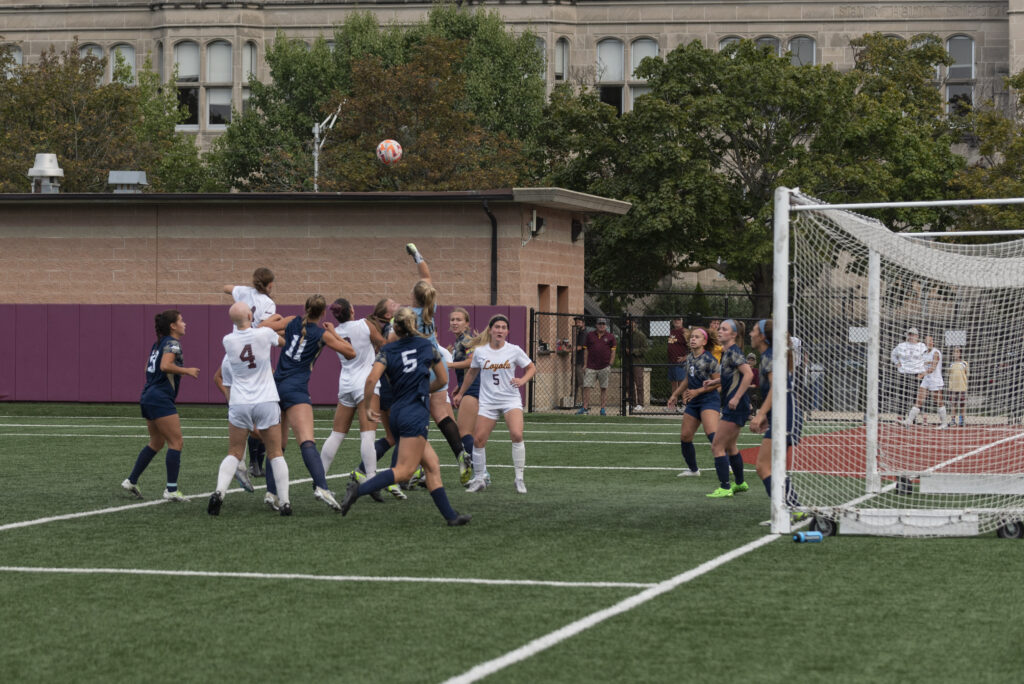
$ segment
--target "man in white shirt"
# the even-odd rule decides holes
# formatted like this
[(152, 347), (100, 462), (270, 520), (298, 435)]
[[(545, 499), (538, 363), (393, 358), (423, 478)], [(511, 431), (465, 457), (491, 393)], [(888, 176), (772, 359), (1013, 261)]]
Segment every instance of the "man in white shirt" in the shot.
[(892, 410), (902, 416), (907, 415), (916, 398), (919, 385), (924, 376), (926, 365), (926, 356), (927, 348), (925, 344), (919, 341), (919, 331), (912, 327), (905, 332), (905, 341), (898, 344), (892, 351), (890, 357), (897, 371), (892, 390)]
[(232, 382), (229, 400), (229, 454), (223, 459), (218, 472), (217, 487), (210, 499), (207, 510), (210, 515), (218, 515), (228, 486), (234, 476), (244, 455), (246, 439), (252, 431), (259, 430), (266, 445), (269, 464), (277, 487), (280, 511), (283, 516), (291, 515), (288, 480), (288, 468), (282, 454), (281, 443), (279, 397), (273, 375), (271, 360), (271, 348), (284, 345), (284, 338), (269, 327), (252, 327), (252, 311), (244, 302), (238, 301), (228, 311), (236, 330), (223, 338), (226, 359), (231, 371)]

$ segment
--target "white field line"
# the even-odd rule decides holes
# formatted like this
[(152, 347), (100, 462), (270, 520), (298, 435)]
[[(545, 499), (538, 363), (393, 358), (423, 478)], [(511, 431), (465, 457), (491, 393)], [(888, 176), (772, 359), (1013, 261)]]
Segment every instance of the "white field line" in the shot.
[(571, 582), (567, 581), (434, 577), (394, 576), (324, 575), (283, 573), (226, 572), (119, 568), (75, 568), (0, 566), (0, 572), (27, 573), (132, 575), (149, 576), (262, 579), (267, 580), (298, 580), (340, 582), (424, 583), (506, 586), (537, 586), (563, 588), (615, 588), (642, 589), (658, 586), (652, 583), (610, 582)]
[(509, 666), (527, 659), (611, 618), (631, 610), (657, 597), (716, 569), (720, 566), (779, 539), (781, 535), (768, 535), (721, 555), (694, 568), (651, 587), (642, 592), (571, 623), (559, 629), (531, 641), (522, 646), (499, 657), (479, 664), (462, 674), (446, 680), (446, 684), (469, 684), (480, 680)]

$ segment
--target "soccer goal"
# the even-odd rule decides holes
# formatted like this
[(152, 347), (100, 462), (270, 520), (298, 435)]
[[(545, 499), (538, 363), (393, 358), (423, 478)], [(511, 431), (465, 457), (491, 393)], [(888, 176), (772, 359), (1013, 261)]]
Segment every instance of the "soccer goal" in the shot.
[[(774, 349), (784, 349), (787, 334), (800, 339), (801, 357), (789, 388), (782, 381), (773, 383), (773, 407), (785, 407), (788, 391), (803, 419), (801, 436), (788, 455), (784, 440), (773, 438), (772, 530), (789, 533), (793, 511), (814, 515), (813, 525), (824, 532), (912, 537), (967, 536), (996, 531), (1003, 537), (1024, 537), (1024, 238), (1024, 231), (951, 233), (898, 233), (857, 211), (878, 208), (1024, 203), (1024, 199), (828, 205), (792, 189), (778, 188), (775, 195)], [(773, 411), (773, 435), (785, 435), (786, 417), (782, 409)], [(787, 377), (786, 355), (774, 354), (773, 378)], [(980, 235), (993, 242), (978, 245)]]

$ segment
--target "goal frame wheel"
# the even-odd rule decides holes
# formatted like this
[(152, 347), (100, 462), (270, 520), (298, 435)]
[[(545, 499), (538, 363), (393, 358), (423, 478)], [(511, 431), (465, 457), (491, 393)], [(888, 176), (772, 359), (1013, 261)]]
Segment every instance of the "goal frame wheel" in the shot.
[(820, 516), (813, 517), (809, 526), (810, 530), (820, 532), (826, 537), (836, 536), (837, 531), (837, 525), (835, 521), (829, 518)]
[(1019, 539), (1024, 538), (1024, 522), (1017, 520), (1004, 520), (999, 526), (996, 531), (997, 537), (1007, 539)]

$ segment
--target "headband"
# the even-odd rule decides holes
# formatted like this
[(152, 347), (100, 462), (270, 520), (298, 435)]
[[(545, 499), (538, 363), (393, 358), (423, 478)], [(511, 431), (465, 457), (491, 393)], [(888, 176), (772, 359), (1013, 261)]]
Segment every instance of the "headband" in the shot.
[(700, 327), (696, 327), (695, 329), (694, 327), (694, 332), (698, 332), (702, 334), (704, 338), (705, 343), (709, 341), (709, 337), (708, 332), (704, 329)]
[(766, 327), (767, 319), (760, 319), (757, 324), (760, 333), (764, 338), (766, 335)]
[(509, 319), (505, 316), (501, 314), (497, 314), (491, 318), (489, 322), (488, 327), (489, 328), (493, 327), (494, 324), (499, 321), (504, 321), (508, 327), (510, 324)]
[(731, 327), (734, 333), (738, 333), (739, 331), (738, 325), (734, 319), (727, 319), (721, 323), (729, 324)]

